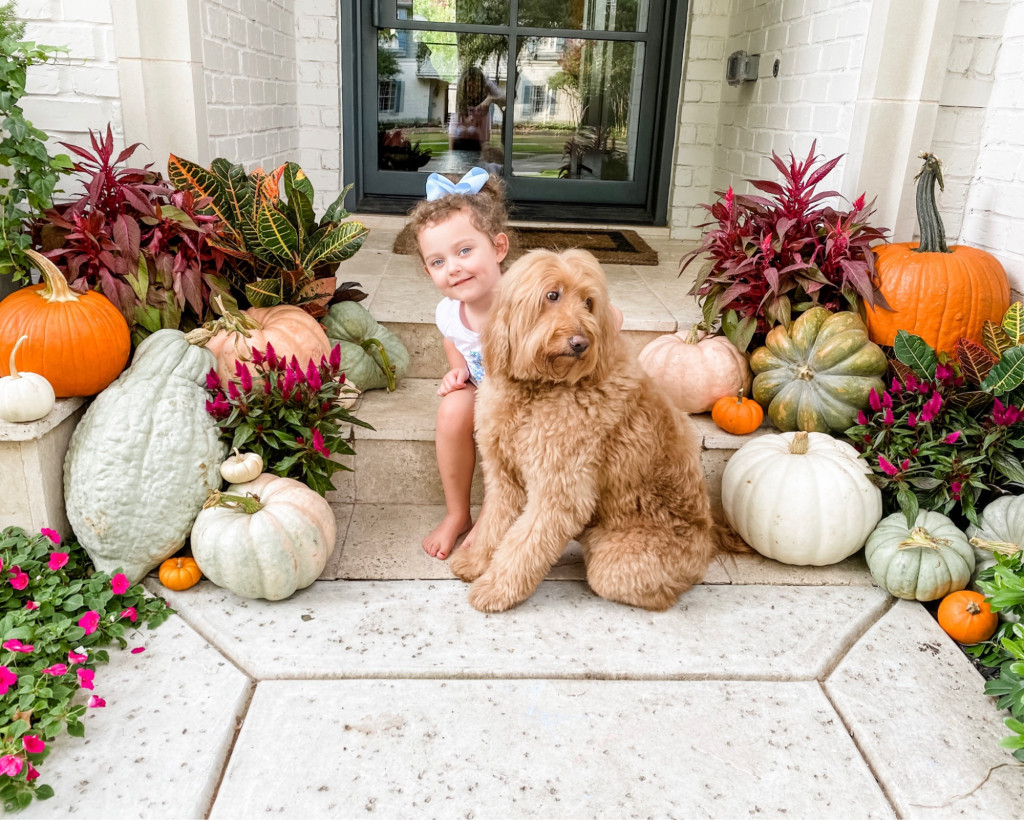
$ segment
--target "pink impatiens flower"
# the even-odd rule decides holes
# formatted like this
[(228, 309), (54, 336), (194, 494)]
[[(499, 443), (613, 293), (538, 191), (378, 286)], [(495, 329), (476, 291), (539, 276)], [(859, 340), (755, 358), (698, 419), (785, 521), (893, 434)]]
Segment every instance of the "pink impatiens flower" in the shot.
[(14, 567), (9, 573), (14, 576), (9, 581), (12, 587), (17, 590), (22, 590), (26, 588), (29, 583), (29, 576), (18, 567)]
[(49, 528), (41, 528), (40, 533), (46, 537), (55, 545), (59, 545), (61, 542), (61, 535), (56, 531)]
[(78, 620), (78, 625), (84, 630), (86, 635), (89, 635), (96, 631), (99, 621), (99, 613), (94, 610), (90, 610)]
[(42, 674), (54, 676), (60, 676), (66, 674), (68, 667), (62, 663), (58, 663), (42, 670)]
[(30, 762), (28, 765), (28, 770), (26, 776), (26, 781), (30, 782), (38, 778), (40, 775), (39, 771), (34, 768)]
[(88, 704), (87, 704), (89, 708), (101, 708), (106, 706), (106, 701), (101, 697), (94, 695), (89, 698)]
[(80, 688), (92, 690), (94, 687), (93, 683), (95, 674), (94, 670), (83, 668), (79, 668), (76, 672), (78, 679)]
[(25, 608), (30, 611), (39, 609), (39, 604), (36, 602), (31, 600), (26, 602)]
[(139, 646), (140, 647), (135, 647), (130, 650), (131, 655), (132, 654), (139, 654), (145, 651), (145, 647)]
[(56, 571), (62, 568), (68, 563), (69, 557), (68, 553), (55, 552), (50, 554), (49, 559), (48, 566), (50, 570)]
[(18, 775), (22, 771), (23, 765), (23, 761), (19, 756), (13, 755), (5, 755), (0, 758), (0, 775), (5, 775), (13, 777)]
[(123, 619), (123, 618), (127, 617), (134, 624), (137, 620), (137, 611), (134, 606), (127, 608), (121, 612), (119, 618)]
[(7, 666), (0, 665), (0, 695), (3, 695), (7, 693), (10, 687), (16, 683), (18, 678), (16, 674), (10, 670)]
[(81, 663), (87, 660), (88, 658), (87, 654), (83, 653), (79, 653), (74, 651), (69, 651), (68, 656), (69, 663), (73, 664), (77, 663)]
[(111, 580), (111, 585), (112, 589), (115, 594), (123, 594), (129, 588), (130, 583), (126, 576), (122, 573), (116, 573)]
[(3, 643), (3, 648), (13, 652), (22, 653), (30, 653), (34, 651), (34, 646), (29, 644), (23, 644), (19, 639), (11, 639)]
[(23, 749), (30, 754), (38, 754), (45, 750), (45, 742), (36, 735), (27, 735), (22, 738)]

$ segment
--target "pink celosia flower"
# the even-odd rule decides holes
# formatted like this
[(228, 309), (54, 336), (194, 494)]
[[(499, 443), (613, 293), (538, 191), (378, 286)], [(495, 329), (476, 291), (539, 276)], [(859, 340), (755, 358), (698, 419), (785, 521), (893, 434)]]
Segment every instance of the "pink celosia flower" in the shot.
[(733, 209), (735, 196), (732, 186), (729, 186), (725, 196), (725, 205), (727, 212), (731, 214)]
[(341, 358), (341, 351), (340, 344), (336, 344), (331, 350), (329, 363), (331, 370), (335, 372), (340, 368)]
[(13, 652), (29, 654), (34, 651), (34, 646), (30, 644), (23, 644), (19, 639), (11, 639), (3, 643), (3, 648)]
[(871, 409), (877, 412), (881, 410), (881, 401), (877, 391), (872, 387), (869, 394), (869, 405)]
[(272, 391), (272, 385), (270, 379), (265, 379), (263, 382), (263, 389), (264, 395), (270, 395)]
[(42, 670), (42, 674), (54, 676), (60, 676), (66, 674), (69, 668), (63, 663), (58, 663)]
[(137, 620), (137, 611), (134, 606), (127, 608), (121, 612), (119, 617), (122, 619), (126, 617), (134, 624)]
[(139, 647), (135, 647), (130, 650), (131, 655), (132, 654), (139, 654), (144, 652), (146, 647), (140, 646)]
[(99, 616), (98, 612), (94, 610), (90, 610), (78, 620), (78, 625), (84, 630), (86, 635), (89, 635), (96, 631), (99, 621)]
[(22, 771), (23, 765), (23, 761), (19, 756), (13, 755), (5, 755), (0, 758), (0, 775), (5, 775), (13, 777), (18, 775)]
[(883, 424), (887, 426), (892, 426), (894, 423), (894, 416), (891, 408), (886, 408), (883, 418)]
[(918, 387), (918, 382), (916, 378), (912, 373), (908, 373), (905, 380), (905, 385), (908, 390), (912, 391), (916, 391)]
[(952, 496), (954, 500), (960, 500), (962, 489), (962, 483), (958, 481), (953, 481), (950, 486)]
[(30, 754), (38, 754), (45, 750), (45, 742), (36, 735), (26, 735), (22, 737), (22, 743), (24, 750)]
[(49, 569), (55, 571), (59, 570), (67, 564), (69, 559), (69, 554), (67, 553), (55, 552), (50, 554), (48, 564)]
[(946, 444), (952, 444), (956, 443), (959, 439), (961, 435), (961, 431), (955, 431), (948, 434), (944, 437), (943, 442)]
[(295, 387), (298, 381), (298, 378), (294, 370), (290, 369), (285, 373), (284, 382), (282, 390), (283, 394), (290, 394)]
[(0, 695), (6, 694), (11, 686), (17, 682), (18, 676), (6, 666), (0, 665)]
[(267, 363), (271, 369), (276, 369), (278, 364), (278, 358), (272, 345), (268, 341), (264, 354)]
[(857, 416), (857, 423), (860, 425), (865, 425), (868, 423), (868, 419), (866, 415), (863, 410), (859, 410)]
[(61, 535), (56, 531), (49, 528), (41, 528), (40, 533), (45, 536), (55, 545), (59, 545), (61, 542)]
[(935, 377), (940, 381), (945, 381), (954, 376), (954, 370), (947, 365), (940, 363), (936, 367)]
[(263, 364), (265, 357), (263, 353), (254, 347), (251, 351), (252, 360), (254, 365), (258, 366)]
[(912, 428), (916, 427), (918, 421), (917, 414), (912, 411), (908, 415), (908, 426)]
[(895, 395), (900, 395), (902, 392), (902, 388), (897, 378), (894, 377), (891, 382), (890, 391), (892, 393)]
[(26, 781), (30, 782), (38, 778), (40, 775), (39, 771), (34, 768), (30, 762), (28, 765), (28, 770), (26, 776)]
[(304, 372), (298, 361), (297, 357), (293, 353), (288, 363), (288, 370), (295, 373), (298, 383), (304, 383)]
[(312, 435), (312, 447), (316, 452), (325, 458), (329, 458), (331, 453), (329, 449), (324, 444), (323, 438), (319, 430), (314, 428)]
[(69, 663), (73, 664), (85, 662), (88, 658), (87, 654), (83, 653), (79, 653), (74, 651), (69, 651), (68, 655)]
[(312, 391), (316, 392), (320, 390), (322, 386), (319, 370), (315, 366), (312, 360), (309, 361), (306, 373), (306, 381)]
[(39, 609), (39, 604), (36, 602), (31, 600), (26, 602), (25, 608), (30, 611)]
[(883, 408), (892, 408), (892, 398), (891, 394), (887, 392), (883, 392), (881, 402)]
[(865, 193), (863, 193), (854, 200), (853, 207), (854, 211), (859, 211), (864, 207), (865, 201)]
[(894, 465), (883, 456), (879, 456), (878, 459), (879, 468), (888, 476), (893, 477), (897, 475), (899, 471)]
[(235, 400), (237, 401), (240, 397), (240, 393), (238, 387), (234, 381), (230, 381), (228, 384), (228, 395), (231, 400)]
[(106, 706), (106, 701), (101, 697), (94, 695), (89, 698), (88, 704), (87, 704), (89, 708), (101, 708)]
[(29, 576), (17, 567), (10, 571), (13, 576), (9, 582), (14, 589), (21, 590), (25, 589), (29, 583)]
[(236, 375), (238, 378), (242, 390), (247, 391), (252, 389), (252, 376), (247, 366), (240, 361), (236, 360), (235, 367)]
[(220, 378), (215, 369), (212, 367), (206, 376), (206, 387), (210, 390), (219, 390), (221, 386)]
[(93, 683), (95, 674), (94, 670), (83, 668), (78, 668), (76, 672), (78, 679), (80, 688), (92, 690), (94, 687)]
[(941, 395), (936, 390), (924, 405), (921, 412), (920, 421), (926, 423), (931, 422), (941, 407), (942, 401)]
[(130, 583), (126, 576), (122, 573), (116, 573), (111, 580), (111, 588), (114, 593), (120, 595), (127, 591), (130, 586)]

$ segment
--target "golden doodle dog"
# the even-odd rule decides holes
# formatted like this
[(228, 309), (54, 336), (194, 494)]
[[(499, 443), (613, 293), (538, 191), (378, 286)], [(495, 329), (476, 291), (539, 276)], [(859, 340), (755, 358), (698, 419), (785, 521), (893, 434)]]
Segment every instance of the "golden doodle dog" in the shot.
[(578, 250), (561, 252), (535, 251), (522, 256), (506, 273), (482, 337), (486, 376), (477, 394), (476, 433), (485, 478), (485, 497), (473, 544), (452, 554), (451, 571), (472, 584), (469, 597), (472, 606), (486, 612), (504, 611), (527, 599), (559, 558), (568, 540), (578, 537), (583, 547), (587, 579), (594, 592), (610, 600), (658, 611), (670, 608), (681, 594), (703, 578), (710, 560), (722, 549), (740, 551), (746, 548), (713, 519), (701, 465), (699, 436), (689, 417), (675, 409), (629, 354), (612, 316), (603, 270), (593, 254)]

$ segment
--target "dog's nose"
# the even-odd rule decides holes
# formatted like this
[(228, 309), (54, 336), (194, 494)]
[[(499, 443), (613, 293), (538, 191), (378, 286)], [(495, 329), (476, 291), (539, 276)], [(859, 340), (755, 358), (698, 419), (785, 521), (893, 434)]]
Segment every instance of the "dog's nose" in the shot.
[(589, 339), (587, 337), (580, 335), (571, 336), (568, 342), (570, 348), (575, 356), (580, 356), (586, 352), (590, 345)]

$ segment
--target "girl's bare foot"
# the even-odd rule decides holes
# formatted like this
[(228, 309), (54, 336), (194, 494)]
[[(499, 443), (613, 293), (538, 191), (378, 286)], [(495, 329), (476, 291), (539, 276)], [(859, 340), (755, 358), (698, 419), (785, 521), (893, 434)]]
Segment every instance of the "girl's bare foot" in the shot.
[(423, 540), (422, 545), (425, 552), (433, 557), (443, 560), (447, 558), (459, 536), (471, 529), (473, 525), (472, 520), (468, 513), (464, 516), (448, 513), (435, 529)]

